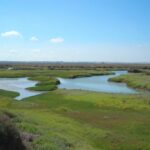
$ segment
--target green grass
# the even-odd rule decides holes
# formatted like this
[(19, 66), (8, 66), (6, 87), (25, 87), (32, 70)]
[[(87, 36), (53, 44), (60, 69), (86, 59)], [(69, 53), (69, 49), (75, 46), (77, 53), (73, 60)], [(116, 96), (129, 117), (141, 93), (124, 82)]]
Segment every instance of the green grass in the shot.
[(19, 93), (10, 91), (7, 91), (0, 89), (0, 96), (11, 97), (13, 98), (19, 96)]
[(59, 82), (56, 78), (47, 76), (39, 76), (35, 77), (32, 77), (28, 78), (31, 80), (35, 80), (39, 82), (40, 83), (37, 83), (35, 87), (31, 87), (27, 88), (30, 90), (39, 91), (49, 91), (57, 89), (57, 84), (59, 84)]
[(0, 77), (3, 78), (9, 77), (10, 78), (22, 77), (26, 77), (39, 78), (44, 76), (49, 77), (59, 77), (70, 78), (74, 78), (80, 76), (85, 76), (98, 75), (111, 74), (111, 72), (107, 71), (102, 71), (86, 70), (0, 70)]
[(130, 73), (126, 75), (124, 75), (110, 79), (110, 81), (119, 82), (123, 82), (127, 83), (128, 86), (135, 88), (150, 90), (150, 75), (147, 74), (147, 75), (143, 73)]
[[(2, 90), (0, 93), (0, 108), (1, 112), (14, 117), (12, 117), (12, 121), (21, 133), (25, 133), (30, 134), (34, 137), (32, 142), (27, 142), (28, 147), (32, 150), (102, 150), (134, 150), (141, 149), (146, 150), (150, 149), (150, 145), (149, 141), (150, 137), (150, 94), (129, 94), (131, 95), (123, 94), (113, 94), (74, 90), (58, 90), (50, 91), (41, 95), (30, 97), (19, 101), (13, 100), (17, 93)], [(44, 71), (36, 70), (32, 75), (28, 76), (30, 79), (40, 81), (35, 88), (46, 88), (46, 86), (51, 86), (58, 84), (56, 78), (57, 77), (73, 77), (74, 75), (78, 76), (77, 71)], [(13, 77), (17, 74), (22, 74), (28, 71), (17, 71), (11, 76)], [(141, 74), (141, 78), (146, 77)], [(0, 72), (1, 76), (5, 74)], [(140, 82), (144, 80), (140, 78)], [(87, 71), (86, 75), (90, 72)], [(133, 81), (133, 76), (131, 73), (132, 78)], [(49, 87), (46, 89), (50, 90)]]
[[(56, 90), (41, 95), (28, 98), (21, 101), (16, 101), (12, 99), (3, 97), (5, 102), (8, 103), (2, 106), (3, 110), (8, 111), (16, 116), (14, 122), (19, 129), (23, 132), (29, 133), (35, 135), (35, 139), (30, 145), (31, 149), (41, 150), (45, 150), (53, 149), (59, 150), (63, 149), (82, 150), (97, 150), (102, 149), (106, 150), (113, 149), (111, 150), (121, 149), (138, 149), (142, 148), (149, 149), (150, 147), (149, 141), (150, 135), (150, 106), (149, 95), (132, 95), (110, 94), (91, 92), (69, 90), (71, 91), (63, 90)], [(1, 100), (2, 103), (2, 97)]]

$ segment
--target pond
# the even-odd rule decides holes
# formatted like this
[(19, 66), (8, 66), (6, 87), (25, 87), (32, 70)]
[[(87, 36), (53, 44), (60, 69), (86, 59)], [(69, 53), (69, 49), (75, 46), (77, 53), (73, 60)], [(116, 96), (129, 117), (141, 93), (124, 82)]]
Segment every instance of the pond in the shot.
[(20, 95), (15, 99), (20, 100), (24, 98), (37, 95), (42, 93), (43, 92), (31, 91), (26, 89), (26, 88), (35, 86), (38, 83), (35, 81), (31, 81), (27, 79), (29, 78), (0, 78), (0, 89), (11, 91), (14, 91), (19, 93)]
[(108, 81), (110, 78), (129, 73), (126, 71), (115, 71), (113, 75), (102, 75), (98, 76), (86, 77), (71, 79), (58, 78), (59, 82), (60, 80), (60, 85), (58, 85), (58, 88), (63, 89), (77, 89), (93, 91), (99, 92), (116, 93), (133, 94), (137, 93), (137, 91), (133, 89), (128, 87), (125, 83), (117, 83)]

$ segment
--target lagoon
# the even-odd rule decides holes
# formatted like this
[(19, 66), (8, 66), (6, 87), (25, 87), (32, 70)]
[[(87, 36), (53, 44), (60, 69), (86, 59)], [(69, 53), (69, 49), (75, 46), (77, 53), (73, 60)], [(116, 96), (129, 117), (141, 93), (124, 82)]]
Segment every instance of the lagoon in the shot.
[[(83, 77), (72, 79), (59, 78), (57, 79), (61, 82), (60, 83), (58, 86), (59, 89), (76, 89), (92, 91), (100, 92), (113, 93), (117, 93), (134, 94), (138, 92), (134, 89), (130, 88), (124, 83), (120, 83), (110, 82), (109, 79), (113, 77), (114, 77), (129, 73), (126, 71), (115, 71), (114, 74), (110, 75), (102, 75), (87, 77)], [(26, 89), (29, 87), (33, 87), (39, 82), (35, 81), (28, 80), (28, 78), (0, 78), (0, 89), (17, 92), (21, 94), (14, 99), (20, 100), (29, 97), (34, 96), (40, 94), (44, 93), (43, 92), (37, 91), (31, 91)]]
[(83, 77), (79, 78), (71, 79), (58, 78), (59, 82), (60, 80), (60, 85), (59, 83), (58, 88), (63, 89), (76, 89), (92, 91), (100, 92), (113, 93), (119, 93), (130, 94), (134, 94), (138, 92), (134, 89), (130, 88), (124, 83), (120, 83), (110, 82), (109, 79), (118, 76), (123, 75), (129, 73), (126, 71), (115, 71), (113, 75), (104, 75), (88, 77)]

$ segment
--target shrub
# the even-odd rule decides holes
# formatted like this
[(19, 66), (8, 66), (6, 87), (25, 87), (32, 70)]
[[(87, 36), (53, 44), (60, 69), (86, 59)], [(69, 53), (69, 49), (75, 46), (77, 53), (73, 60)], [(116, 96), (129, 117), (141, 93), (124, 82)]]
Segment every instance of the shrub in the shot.
[(10, 118), (7, 115), (3, 114), (0, 117), (0, 150), (24, 150), (26, 149), (22, 141), (19, 133), (15, 127), (12, 123)]

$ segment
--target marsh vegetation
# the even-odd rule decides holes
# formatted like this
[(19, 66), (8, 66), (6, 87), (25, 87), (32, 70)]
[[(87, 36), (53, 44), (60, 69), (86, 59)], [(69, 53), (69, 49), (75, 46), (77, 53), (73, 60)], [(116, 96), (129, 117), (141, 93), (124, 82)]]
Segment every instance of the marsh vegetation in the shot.
[[(76, 90), (57, 89), (57, 85), (59, 82), (57, 79), (58, 76), (64, 78), (72, 78), (80, 76), (88, 76), (102, 74), (109, 74), (112, 70), (116, 70), (116, 68), (89, 69), (81, 69), (65, 70), (65, 68), (61, 70), (56, 69), (56, 70), (45, 69), (41, 70), (37, 68), (32, 70), (24, 69), (20, 69), (18, 70), (12, 70), (0, 69), (0, 77), (6, 78), (27, 77), (31, 80), (39, 81), (36, 86), (31, 88), (33, 90), (47, 91), (48, 92), (35, 96), (26, 98), (22, 101), (16, 101), (14, 98), (19, 94), (15, 92), (0, 90), (0, 111), (1, 116), (7, 116), (8, 121), (12, 126), (17, 136), (20, 137), (19, 143), (27, 149), (40, 150), (97, 150), (101, 149), (106, 150), (139, 149), (150, 149), (149, 138), (150, 140), (150, 96), (149, 92), (136, 94), (122, 94), (95, 92)], [(132, 84), (137, 83), (136, 88), (141, 88), (142, 85), (147, 91), (150, 84), (149, 75), (144, 71), (137, 73), (131, 73), (116, 78), (123, 78), (120, 82), (124, 82), (133, 88)], [(2, 137), (7, 136), (4, 133)], [(115, 78), (111, 80), (119, 80)], [(127, 83), (130, 81), (131, 84)], [(2, 125), (3, 120), (0, 124)]]

